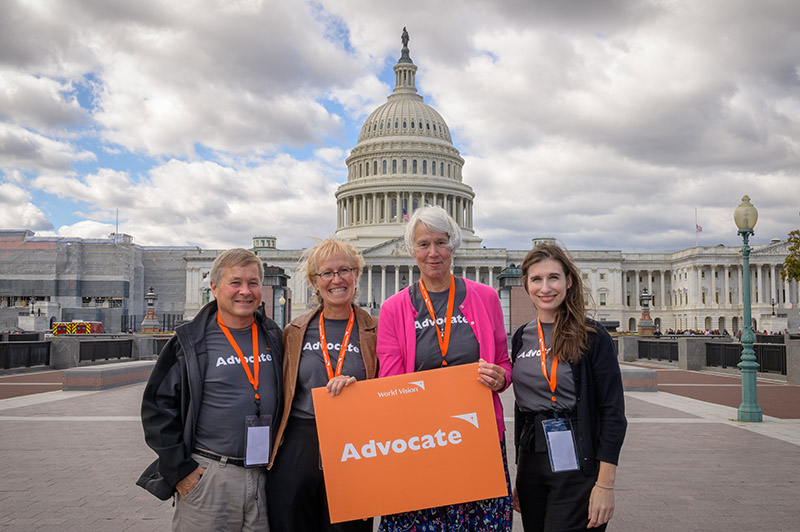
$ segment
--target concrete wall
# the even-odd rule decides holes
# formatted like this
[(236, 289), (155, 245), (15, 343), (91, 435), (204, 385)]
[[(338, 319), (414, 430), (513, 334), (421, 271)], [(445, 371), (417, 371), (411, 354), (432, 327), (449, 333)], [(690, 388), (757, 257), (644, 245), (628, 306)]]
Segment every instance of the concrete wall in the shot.
[(795, 385), (800, 385), (800, 340), (796, 340), (786, 339), (786, 346), (787, 370), (787, 383)]

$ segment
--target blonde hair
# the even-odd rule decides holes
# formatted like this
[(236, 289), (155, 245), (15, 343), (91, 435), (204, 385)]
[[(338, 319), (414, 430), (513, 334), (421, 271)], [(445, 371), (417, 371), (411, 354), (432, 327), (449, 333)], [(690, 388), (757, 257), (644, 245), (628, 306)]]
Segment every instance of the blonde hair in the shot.
[[(359, 252), (350, 243), (333, 238), (328, 238), (305, 250), (301, 258), (302, 263), (298, 269), (299, 273), (305, 276), (311, 286), (316, 286), (316, 275), (320, 264), (333, 256), (341, 254), (346, 256), (351, 266), (355, 270), (353, 304), (358, 298), (358, 285), (361, 272), (365, 266), (365, 261)], [(323, 301), (316, 287), (312, 296), (312, 302), (322, 307)]]

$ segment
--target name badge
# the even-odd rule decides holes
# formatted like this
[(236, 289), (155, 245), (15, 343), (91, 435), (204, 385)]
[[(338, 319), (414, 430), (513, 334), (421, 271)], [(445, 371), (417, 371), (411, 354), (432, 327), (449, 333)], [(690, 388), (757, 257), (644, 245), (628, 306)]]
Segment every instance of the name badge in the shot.
[(272, 416), (268, 415), (255, 416), (255, 415), (246, 416), (245, 429), (245, 446), (244, 467), (256, 467), (265, 466), (269, 463), (270, 449), (270, 429), (272, 420)]
[(570, 419), (567, 418), (543, 419), (542, 424), (546, 440), (551, 469), (553, 473), (568, 471), (573, 471), (579, 469), (579, 465), (577, 457), (575, 441)]

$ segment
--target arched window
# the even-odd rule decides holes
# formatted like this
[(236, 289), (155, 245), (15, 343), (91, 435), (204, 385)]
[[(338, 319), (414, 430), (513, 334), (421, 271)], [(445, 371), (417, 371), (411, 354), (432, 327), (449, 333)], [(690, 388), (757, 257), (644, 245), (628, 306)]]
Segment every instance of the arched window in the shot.
[(411, 125), (412, 130), (415, 126), (415, 124), (412, 120)]
[(365, 165), (365, 174), (367, 177), (371, 174), (369, 174), (370, 170), (370, 166), (368, 162)]
[(425, 175), (427, 174), (427, 161), (423, 160), (422, 163), (422, 174)]
[(383, 125), (381, 121), (380, 126), (379, 130), (380, 129), (381, 130), (383, 129)]
[(434, 122), (433, 127), (433, 131), (436, 132), (436, 125)]
[(429, 130), (431, 129), (430, 124), (431, 123), (426, 122), (426, 129)]
[(406, 174), (408, 170), (407, 167), (407, 160), (404, 159), (402, 162), (402, 173)]
[(403, 123), (403, 127), (404, 129), (407, 128), (407, 123), (404, 119)]
[(377, 175), (378, 173), (378, 163), (379, 162), (375, 161), (373, 163), (373, 175)]
[(396, 120), (394, 124), (395, 129), (396, 129), (400, 126), (398, 126), (398, 121)]
[(397, 172), (397, 160), (395, 159), (393, 159), (392, 164), (392, 174), (396, 174)]
[(444, 163), (442, 162), (440, 162), (440, 176), (444, 177)]
[(422, 128), (422, 123), (420, 120), (418, 124), (419, 126), (420, 131)]
[(417, 161), (415, 158), (412, 162), (412, 173), (415, 174), (417, 173)]
[(431, 161), (431, 173), (432, 175), (436, 175), (436, 165), (435, 161)]
[(359, 178), (362, 177), (363, 169), (363, 164), (359, 163), (359, 169), (358, 176)]
[(387, 173), (387, 160), (384, 159), (382, 163), (382, 173), (385, 174)]

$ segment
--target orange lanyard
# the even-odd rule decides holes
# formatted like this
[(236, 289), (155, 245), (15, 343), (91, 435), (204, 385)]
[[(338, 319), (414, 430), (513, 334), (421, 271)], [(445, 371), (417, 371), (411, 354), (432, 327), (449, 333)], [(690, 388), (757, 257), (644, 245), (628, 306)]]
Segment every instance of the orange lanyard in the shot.
[(435, 314), (431, 300), (422, 280), (420, 278), (419, 285), (420, 291), (423, 297), (428, 310), (437, 332), (437, 339), (439, 343), (441, 353), (443, 358), (442, 365), (447, 367), (446, 356), (449, 346), (452, 319), (454, 307), (454, 298), (455, 286), (454, 277), (451, 273), (450, 280), (450, 284), (446, 314), (446, 320), (444, 326), (444, 333), (443, 335), (437, 324)]
[(351, 306), (349, 318), (343, 339), (340, 348), (338, 361), (335, 376), (333, 371), (330, 356), (327, 345), (324, 327), (324, 311), (320, 312), (319, 323), (319, 331), (321, 347), (323, 352), (323, 358), (325, 363), (328, 376), (330, 380), (342, 374), (343, 362), (349, 345), (349, 341), (354, 323), (354, 312)]
[(239, 358), (249, 381), (252, 385), (254, 389), (257, 410), (256, 415), (260, 415), (260, 397), (258, 393), (259, 371), (258, 334), (257, 327), (254, 320), (251, 327), (252, 347), (254, 370), (252, 373), (243, 354), (236, 341), (231, 334), (228, 328), (224, 323), (218, 312), (217, 314), (217, 322), (227, 339)]
[(558, 359), (554, 353), (552, 366), (551, 377), (548, 378), (546, 364), (546, 351), (542, 327), (540, 320), (537, 316), (538, 335), (540, 350), (540, 359), (542, 372), (549, 385), (552, 394), (551, 398), (553, 402), (556, 402), (555, 390), (557, 385), (557, 373)]

